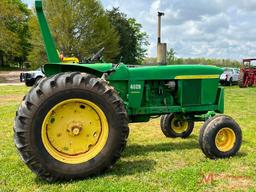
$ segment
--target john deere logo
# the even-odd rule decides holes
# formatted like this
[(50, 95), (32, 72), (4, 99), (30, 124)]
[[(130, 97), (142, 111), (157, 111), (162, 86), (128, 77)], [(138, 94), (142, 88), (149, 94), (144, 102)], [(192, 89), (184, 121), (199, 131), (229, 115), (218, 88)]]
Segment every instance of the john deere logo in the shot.
[(141, 84), (131, 84), (130, 89), (136, 90), (140, 90), (141, 88)]

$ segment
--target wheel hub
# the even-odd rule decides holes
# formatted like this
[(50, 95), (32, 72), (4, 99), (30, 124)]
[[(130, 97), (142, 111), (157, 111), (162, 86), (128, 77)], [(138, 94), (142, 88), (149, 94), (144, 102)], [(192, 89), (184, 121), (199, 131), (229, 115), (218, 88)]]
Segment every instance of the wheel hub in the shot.
[(75, 136), (79, 135), (80, 131), (82, 128), (77, 127), (73, 127), (75, 128), (72, 128), (72, 132), (74, 136)]
[(83, 125), (84, 124), (80, 123), (73, 122), (68, 126), (67, 131), (68, 132), (70, 136), (76, 136), (80, 135), (80, 134), (83, 130)]
[(181, 127), (183, 126), (183, 122), (181, 121), (177, 121), (177, 119), (174, 123), (175, 126), (180, 128)]
[(42, 129), (42, 137), (43, 143), (46, 149), (54, 158), (63, 162), (72, 164), (75, 163), (80, 163), (92, 158), (98, 154), (102, 149), (106, 143), (108, 134), (108, 125), (106, 117), (102, 110), (98, 106), (91, 102), (86, 100), (76, 99), (70, 99), (62, 102), (53, 107), (48, 113), (45, 118)]
[(174, 117), (171, 123), (172, 129), (173, 130), (177, 133), (181, 133), (185, 132), (188, 128), (188, 121), (181, 121), (179, 118), (178, 120), (175, 116), (175, 119)]
[(235, 134), (233, 130), (229, 128), (222, 128), (217, 134), (215, 140), (216, 147), (221, 151), (224, 152), (230, 151), (234, 146), (236, 139), (236, 138)]

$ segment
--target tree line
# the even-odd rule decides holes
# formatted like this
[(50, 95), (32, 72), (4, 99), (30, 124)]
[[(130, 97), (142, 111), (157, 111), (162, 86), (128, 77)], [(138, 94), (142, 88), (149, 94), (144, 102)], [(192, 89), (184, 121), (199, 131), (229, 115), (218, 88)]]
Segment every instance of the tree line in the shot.
[[(53, 36), (57, 45), (58, 51), (66, 56), (73, 56), (78, 57), (81, 61), (85, 60), (102, 48), (105, 47), (104, 56), (105, 62), (113, 62), (115, 63), (122, 62), (130, 64), (141, 64), (146, 54), (148, 42), (146, 33), (142, 31), (142, 25), (132, 18), (128, 18), (126, 14), (122, 13), (117, 7), (110, 10), (105, 10), (99, 0), (63, 0), (59, 1), (51, 0), (44, 0), (44, 10)], [(35, 68), (47, 62), (44, 46), (34, 9), (30, 10), (21, 0), (5, 0), (0, 2), (0, 67), (15, 65), (21, 67), (23, 63), (28, 63), (30, 67)]]
[(1, 1), (0, 2), (0, 57), (0, 67), (11, 63), (22, 63), (26, 61), (29, 52), (31, 48), (29, 41), (30, 34), (29, 33), (29, 28), (28, 23), (30, 18), (31, 12), (20, 0), (13, 0), (11, 1), (5, 0)]
[(175, 56), (176, 54), (175, 50), (172, 47), (167, 53), (167, 62), (170, 64), (199, 64), (210, 65), (214, 65), (222, 67), (238, 67), (238, 69), (241, 65), (241, 62), (237, 61), (238, 60), (225, 59), (207, 58), (178, 58)]
[[(59, 1), (51, 0), (44, 0), (44, 10), (59, 52), (67, 56), (73, 56), (78, 57), (80, 61), (84, 61), (99, 50), (104, 47), (104, 61), (116, 63), (122, 62), (128, 64), (157, 64), (156, 58), (147, 58), (148, 35), (142, 29), (142, 25), (133, 18), (129, 18), (117, 8), (113, 8), (110, 10), (105, 10), (99, 0), (63, 0)], [(20, 0), (2, 0), (0, 4), (0, 68), (12, 66), (20, 67), (24, 64), (28, 67), (35, 68), (47, 63), (45, 50), (34, 8), (30, 9)], [(168, 64), (202, 64), (233, 67), (240, 67), (240, 62), (233, 60), (198, 58), (177, 58), (174, 49), (170, 49), (167, 54), (167, 60)]]
[[(191, 64), (198, 64), (209, 65), (213, 65), (221, 67), (233, 67), (240, 68), (242, 63), (236, 60), (226, 59), (207, 58), (184, 58), (176, 57), (176, 53), (174, 49), (172, 48), (170, 48), (167, 52), (167, 63), (168, 65), (172, 65)], [(157, 58), (146, 58), (143, 63), (149, 65), (154, 64), (157, 62)]]

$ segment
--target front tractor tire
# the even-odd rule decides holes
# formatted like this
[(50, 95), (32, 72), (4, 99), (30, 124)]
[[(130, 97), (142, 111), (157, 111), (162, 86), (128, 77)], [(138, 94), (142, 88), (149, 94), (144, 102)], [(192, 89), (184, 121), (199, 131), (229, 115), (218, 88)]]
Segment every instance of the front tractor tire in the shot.
[(178, 138), (178, 137), (182, 138), (186, 138), (190, 136), (193, 131), (194, 127), (194, 122), (192, 121), (184, 120), (181, 115), (173, 114), (166, 114), (168, 115), (163, 115), (161, 118), (161, 129), (163, 133), (166, 137), (174, 138)]
[(199, 140), (199, 144), (204, 154), (209, 158), (214, 159), (223, 158), (227, 158), (235, 155), (239, 150), (241, 146), (242, 140), (242, 133), (241, 129), (237, 123), (230, 117), (222, 115), (220, 115), (212, 118), (206, 121), (200, 130)]
[(14, 127), (14, 140), (17, 148), (23, 160), (31, 170), (41, 177), (49, 181), (78, 179), (99, 174), (112, 167), (119, 158), (126, 145), (128, 134), (128, 117), (122, 101), (113, 88), (109, 86), (106, 82), (91, 75), (76, 73), (62, 73), (49, 78), (44, 79), (31, 89), (27, 96), (26, 96), (17, 112)]

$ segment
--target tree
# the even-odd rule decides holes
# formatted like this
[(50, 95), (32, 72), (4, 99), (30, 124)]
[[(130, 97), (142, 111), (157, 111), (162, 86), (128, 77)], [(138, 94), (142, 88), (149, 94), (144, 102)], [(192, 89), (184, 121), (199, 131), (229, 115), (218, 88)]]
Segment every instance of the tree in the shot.
[(131, 18), (128, 20), (130, 25), (134, 32), (136, 41), (136, 48), (135, 55), (134, 55), (136, 60), (138, 64), (141, 64), (143, 61), (146, 55), (147, 49), (146, 47), (149, 45), (148, 38), (148, 37), (147, 33), (142, 31), (142, 25), (136, 22), (137, 21), (133, 18)]
[(172, 48), (171, 47), (169, 51), (167, 51), (167, 63), (170, 64), (175, 64), (175, 57), (176, 53), (174, 49)]
[[(64, 0), (60, 1), (50, 0), (44, 0), (44, 8), (48, 22), (57, 45), (57, 48), (67, 56), (71, 56), (73, 55), (81, 59), (89, 57), (103, 47), (105, 46), (104, 59), (111, 62), (119, 53), (119, 36), (117, 32), (110, 23), (106, 14), (101, 4), (96, 0)], [(38, 36), (38, 25), (34, 18), (30, 21), (30, 25), (32, 33), (32, 39), (33, 49), (31, 52), (29, 57), (32, 62), (39, 64), (43, 62), (38, 61), (38, 56), (41, 57), (44, 52), (42, 45), (43, 45), (41, 36)]]
[(146, 65), (156, 65), (157, 63), (157, 58), (155, 57), (147, 57), (143, 60), (143, 64)]
[[(175, 52), (171, 51), (167, 51), (170, 53), (167, 55), (171, 56), (173, 56), (168, 58), (174, 58), (174, 62), (168, 62), (168, 64), (177, 64), (175, 65), (184, 64), (197, 64), (208, 65), (212, 65), (220, 67), (237, 67), (237, 68), (241, 67), (241, 63), (240, 62), (236, 60), (224, 59), (204, 58), (179, 58), (173, 57), (175, 55)], [(144, 63), (145, 64), (155, 64), (157, 58), (145, 58)]]
[[(21, 2), (21, 0), (5, 0), (0, 2), (0, 8), (1, 12), (0, 13), (0, 66), (4, 66), (4, 65), (13, 63), (17, 63), (21, 64), (25, 61), (28, 54), (30, 48), (29, 39), (30, 36), (28, 26), (28, 21), (30, 16), (30, 12), (26, 6), (26, 5)], [(8, 60), (8, 63), (4, 62)]]
[(120, 47), (120, 53), (116, 56), (115, 61), (115, 62), (119, 62), (121, 58), (123, 62), (127, 64), (141, 64), (146, 55), (147, 50), (146, 48), (149, 44), (147, 40), (148, 39), (148, 35), (144, 32), (142, 32), (142, 25), (138, 23), (135, 19), (131, 18), (127, 18), (127, 15), (121, 12), (120, 12), (119, 8), (114, 8), (111, 10), (107, 11), (107, 14), (111, 23), (119, 33), (120, 37), (119, 45)]
[(47, 58), (43, 41), (42, 40), (42, 36), (41, 38), (40, 31), (38, 21), (36, 16), (34, 14), (29, 21), (29, 27), (31, 35), (30, 43), (34, 46), (29, 54), (28, 59), (30, 62), (30, 67), (34, 69), (38, 67), (38, 66), (42, 66), (43, 64), (47, 63)]

